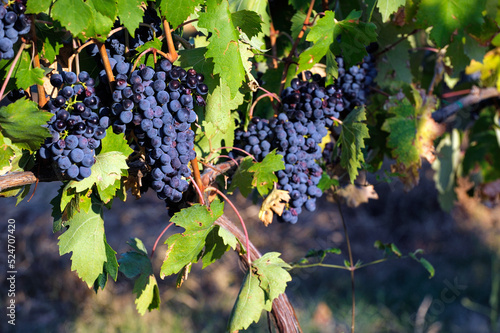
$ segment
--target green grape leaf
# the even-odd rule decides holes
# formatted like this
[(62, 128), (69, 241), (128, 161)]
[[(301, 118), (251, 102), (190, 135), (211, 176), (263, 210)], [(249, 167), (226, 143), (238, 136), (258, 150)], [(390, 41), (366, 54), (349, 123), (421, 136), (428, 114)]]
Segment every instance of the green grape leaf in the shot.
[[(367, 55), (365, 46), (376, 40), (375, 24), (361, 22), (360, 19), (362, 12), (358, 11), (352, 11), (344, 21), (336, 21), (334, 12), (327, 11), (323, 17), (311, 28), (306, 40), (313, 44), (300, 55), (298, 71), (299, 72), (312, 68), (314, 64), (319, 62), (327, 53), (330, 49), (336, 55), (342, 54), (346, 63), (346, 68), (362, 61), (364, 56)], [(339, 43), (336, 40), (340, 34), (343, 42)]]
[[(303, 27), (305, 21), (306, 15), (305, 13), (301, 11), (297, 11), (294, 15), (291, 20), (291, 35), (294, 40), (297, 38)], [(310, 29), (311, 28), (307, 28), (306, 31), (306, 35)]]
[[(59, 53), (59, 50), (65, 45), (61, 42), (65, 34), (60, 27), (59, 23), (55, 21), (51, 24), (41, 23), (36, 23), (37, 48), (40, 55), (51, 63), (55, 61), (56, 57)], [(49, 16), (43, 16), (43, 19), (49, 21), (51, 20)], [(33, 1), (29, 2), (33, 4)]]
[(43, 85), (43, 78), (45, 74), (44, 70), (40, 68), (23, 68), (18, 71), (16, 81), (16, 85), (20, 88), (27, 89), (31, 86), (36, 84)]
[(233, 22), (234, 26), (239, 27), (242, 31), (244, 33), (250, 38), (258, 35), (262, 30), (262, 20), (260, 16), (256, 12), (247, 10), (239, 10), (239, 11), (231, 13), (231, 19)]
[(338, 180), (334, 178), (332, 178), (324, 171), (320, 180), (317, 186), (319, 188), (324, 192), (325, 191), (329, 189), (333, 186), (338, 186), (340, 185)]
[(116, 257), (116, 253), (107, 242), (105, 235), (104, 238), (107, 260), (104, 264), (102, 273), (99, 276), (94, 283), (94, 290), (97, 294), (97, 292), (100, 287), (103, 291), (107, 282), (108, 274), (115, 281), (117, 280), (118, 272), (118, 262)]
[(116, 18), (118, 12), (117, 1), (118, 0), (92, 0), (92, 4), (93, 4), (95, 10), (104, 16), (114, 21)]
[(391, 14), (397, 11), (399, 7), (405, 5), (406, 1), (407, 0), (378, 0), (376, 5), (380, 12), (382, 16), (383, 21), (385, 22), (389, 20)]
[(455, 181), (455, 177), (460, 164), (461, 157), (460, 144), (460, 136), (458, 130), (454, 129), (451, 134), (446, 133), (440, 142), (436, 150), (436, 159), (432, 164), (432, 168), (435, 172), (433, 177), (438, 191), (438, 198), (441, 208), (449, 213), (454, 206), (454, 202), (456, 198), (456, 194), (454, 190)]
[(118, 15), (121, 23), (125, 26), (132, 37), (135, 37), (135, 31), (143, 20), (144, 11), (141, 8), (142, 0), (117, 0)]
[(293, 280), (287, 270), (292, 267), (280, 258), (279, 259), (280, 253), (274, 252), (270, 252), (265, 254), (260, 258), (252, 262), (252, 266), (256, 268), (257, 270), (256, 274), (260, 282), (260, 287), (265, 293), (266, 306), (264, 310), (271, 311), (272, 307), (272, 301), (285, 291), (287, 282)]
[(204, 250), (202, 258), (203, 265), (202, 268), (203, 269), (222, 257), (222, 256), (230, 247), (226, 244), (224, 240), (219, 234), (220, 225), (213, 228), (208, 234), (206, 238), (205, 250)]
[(35, 1), (31, 0), (33, 1), (28, 1), (26, 4), (26, 14), (36, 14), (48, 11), (52, 2), (52, 0), (37, 0)]
[(363, 141), (369, 137), (368, 126), (362, 122), (366, 120), (366, 115), (364, 107), (357, 107), (349, 113), (342, 124), (342, 130), (337, 145), (341, 147), (341, 166), (347, 170), (348, 172), (351, 183), (353, 183), (358, 174), (358, 170), (364, 161), (364, 158), (362, 150), (365, 146)]
[(408, 255), (413, 259), (421, 264), (429, 273), (429, 278), (432, 278), (435, 274), (435, 270), (433, 266), (429, 261), (424, 258), (420, 258), (415, 255), (420, 251), (418, 250), (413, 253), (409, 253)]
[(91, 210), (87, 213), (82, 211), (75, 213), (69, 223), (69, 228), (59, 238), (59, 249), (60, 255), (72, 252), (71, 261), (72, 259), (72, 270), (77, 272), (79, 277), (91, 288), (98, 277), (102, 272), (104, 264), (107, 260), (104, 229), (104, 222), (102, 216), (103, 205), (94, 201)]
[(119, 265), (119, 271), (123, 273), (126, 277), (131, 279), (136, 278), (133, 290), (133, 292), (137, 294), (135, 303), (138, 311), (143, 316), (147, 310), (151, 311), (151, 310), (159, 308), (160, 300), (159, 289), (153, 271), (151, 260), (149, 259), (147, 251), (142, 241), (138, 237), (126, 242), (135, 250), (124, 253), (118, 261)]
[(13, 147), (11, 147), (9, 143), (8, 144), (0, 131), (0, 175), (4, 174), (2, 169), (6, 167), (10, 167), (10, 161), (11, 159), (15, 154)]
[(239, 166), (232, 178), (231, 184), (228, 190), (228, 193), (233, 193), (238, 188), (240, 192), (244, 197), (248, 197), (254, 188), (252, 184), (253, 180), (253, 172), (248, 170), (253, 166), (253, 161), (252, 157), (248, 156), (241, 161)]
[(92, 24), (93, 15), (92, 10), (88, 3), (81, 0), (57, 0), (52, 7), (52, 17), (60, 22), (62, 26), (72, 33), (75, 36), (80, 35), (86, 28)]
[[(75, 188), (76, 192), (81, 192), (91, 188), (95, 183), (99, 192), (106, 190), (111, 191), (107, 187), (112, 187), (116, 189), (120, 187), (120, 182), (115, 182), (122, 177), (127, 175), (128, 166), (126, 162), (127, 157), (132, 153), (132, 149), (128, 145), (122, 134), (116, 134), (108, 130), (105, 138), (101, 140), (102, 150), (96, 157), (96, 162), (91, 168), (92, 173), (91, 176), (81, 181), (70, 181), (67, 186), (67, 188)], [(109, 194), (110, 192), (105, 193)]]
[(241, 58), (239, 48), (239, 33), (233, 24), (229, 10), (227, 1), (223, 1), (219, 4), (214, 0), (208, 0), (206, 12), (200, 14), (198, 24), (201, 28), (205, 28), (213, 34), (209, 39), (210, 43), (207, 47), (207, 51), (205, 55), (208, 58), (213, 58), (214, 66), (214, 70), (213, 74), (219, 74), (221, 78), (226, 82), (230, 89), (230, 98), (233, 99), (237, 94), (242, 82), (245, 78), (245, 72), (244, 65)]
[(254, 322), (258, 322), (263, 309), (268, 308), (273, 304), (267, 304), (268, 300), (266, 302), (265, 292), (261, 287), (258, 275), (249, 270), (246, 274), (244, 279), (236, 301), (231, 313), (228, 325), (228, 332), (234, 332), (242, 329), (246, 329)]
[(217, 131), (224, 133), (231, 129), (231, 122), (234, 122), (231, 116), (231, 111), (237, 108), (243, 101), (243, 94), (237, 93), (234, 98), (229, 98), (230, 94), (230, 87), (222, 78), (220, 81), (220, 85), (215, 88), (208, 96), (206, 100), (207, 104), (205, 110), (205, 120), (211, 123), (215, 126)]
[(29, 100), (22, 98), (13, 103), (0, 108), (0, 128), (3, 135), (11, 140), (13, 144), (22, 149), (26, 149), (30, 151), (35, 151), (39, 149), (45, 138), (50, 136), (48, 129), (42, 126), (47, 123), (53, 115), (51, 113), (38, 109), (37, 104)]
[(269, 36), (270, 30), (270, 24), (271, 20), (270, 16), (268, 12), (268, 1), (256, 0), (229, 0), (229, 8), (232, 13), (239, 11), (245, 10), (257, 13), (261, 19), (262, 26), (261, 30), (264, 35)]
[(228, 245), (233, 249), (235, 250), (238, 242), (238, 239), (230, 232), (226, 229), (222, 227), (219, 227), (218, 235), (221, 237), (224, 242), (224, 244)]
[(160, 274), (161, 278), (178, 272), (185, 266), (190, 263), (197, 262), (200, 253), (205, 245), (207, 236), (214, 227), (214, 223), (223, 213), (224, 204), (217, 200), (211, 203), (210, 209), (200, 204), (196, 204), (188, 208), (183, 209), (172, 217), (171, 222), (186, 229), (182, 234), (175, 234), (169, 237), (166, 241), (168, 248), (166, 253), (166, 257), (162, 265)]
[[(227, 129), (225, 133), (219, 130), (213, 123), (202, 120), (202, 128), (198, 128), (196, 138), (196, 151), (199, 156), (203, 156), (203, 152), (208, 153), (217, 149), (224, 146), (230, 147), (233, 146), (234, 138), (234, 132), (236, 128), (236, 124), (234, 120), (238, 114), (237, 112), (232, 112), (230, 116), (233, 121), (230, 122)], [(220, 153), (218, 152), (213, 156), (216, 156)]]
[(117, 10), (116, 5), (116, 1), (112, 0), (90, 0), (86, 2), (89, 6), (92, 12), (92, 18), (91, 23), (84, 30), (80, 36), (83, 41), (90, 38), (95, 38), (103, 43), (107, 39), (107, 35), (112, 28), (116, 18), (116, 14)]
[(274, 173), (274, 172), (285, 169), (285, 164), (283, 160), (283, 156), (276, 153), (276, 149), (267, 155), (262, 162), (256, 163), (247, 170), (254, 173), (252, 181), (252, 186), (257, 189), (261, 196), (265, 196), (273, 187), (275, 182), (279, 181)]
[(449, 43), (456, 31), (470, 30), (480, 30), (484, 21), (482, 13), (485, 7), (485, 0), (472, 1), (464, 0), (422, 0), (419, 5), (419, 9), (417, 15), (417, 26), (427, 29), (429, 26), (433, 26), (430, 35), (440, 49)]
[(160, 4), (160, 8), (161, 12), (165, 17), (171, 26), (171, 28), (175, 29), (187, 19), (190, 15), (194, 13), (195, 7), (203, 3), (203, 0), (192, 0), (188, 1), (184, 0), (161, 0)]

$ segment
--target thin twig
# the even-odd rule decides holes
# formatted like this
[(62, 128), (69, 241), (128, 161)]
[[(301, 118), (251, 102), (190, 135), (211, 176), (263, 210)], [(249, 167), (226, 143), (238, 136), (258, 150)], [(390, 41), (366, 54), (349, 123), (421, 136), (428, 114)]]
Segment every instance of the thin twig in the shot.
[(355, 269), (352, 252), (350, 241), (348, 233), (347, 227), (343, 213), (341, 207), (340, 201), (336, 199), (343, 226), (347, 244), (349, 260), (350, 264), (351, 280), (352, 300), (352, 304), (351, 333), (355, 333), (355, 284), (354, 273)]
[(158, 236), (152, 249), (152, 251), (150, 257), (152, 259), (158, 243), (161, 238), (164, 234), (174, 223), (172, 222), (170, 222), (163, 230), (159, 236)]
[(205, 205), (205, 200), (204, 200), (202, 192), (200, 188), (196, 182), (191, 175), (189, 178), (193, 184), (193, 185), (197, 191), (200, 199), (199, 199), (201, 204), (204, 205)]
[[(278, 99), (278, 101), (280, 101), (277, 95), (274, 93), (272, 93), (266, 92), (255, 99), (255, 100), (252, 104), (249, 110), (249, 115), (248, 113), (249, 119), (252, 119), (253, 115), (253, 112), (255, 108), (257, 103), (262, 99), (266, 97), (269, 97), (272, 103), (274, 98)], [(264, 88), (263, 90), (265, 90)]]
[[(37, 41), (35, 23), (35, 15), (32, 15), (31, 18), (32, 23), (31, 28), (31, 35), (33, 51), (33, 59), (34, 67), (37, 68), (41, 68), (39, 55), (37, 51)], [(38, 104), (41, 109), (45, 105), (47, 101), (45, 91), (43, 85), (37, 84), (38, 100)]]
[(4, 97), (4, 93), (6, 89), (8, 83), (12, 75), (14, 68), (18, 61), (23, 51), (26, 44), (23, 42), (20, 46), (20, 47), (10, 67), (6, 77), (4, 81), (1, 89), (0, 92), (1, 99), (5, 98)]
[(251, 262), (250, 254), (249, 239), (248, 234), (245, 223), (244, 222), (238, 210), (235, 206), (229, 199), (229, 198), (216, 188), (210, 186), (205, 189), (205, 191), (214, 191), (218, 194), (223, 197), (226, 202), (228, 202), (235, 212), (239, 219), (243, 229), (245, 235), (245, 239), (246, 243), (245, 244), (246, 248), (247, 260), (248, 265), (250, 268)]
[(213, 150), (213, 152), (225, 149), (229, 150), (231, 149), (239, 151), (251, 157), (256, 163), (257, 161), (253, 155), (247, 152), (243, 149), (236, 147), (221, 147)]
[(395, 46), (404, 41), (409, 37), (419, 31), (419, 29), (414, 29), (414, 30), (402, 37), (395, 42), (385, 47), (385, 48), (373, 55), (375, 57), (377, 57), (389, 51), (395, 47)]
[(198, 19), (192, 19), (187, 21), (186, 21), (176, 27), (176, 29), (172, 29), (172, 31), (176, 30), (184, 26), (192, 23), (198, 21)]
[(291, 60), (300, 41), (304, 35), (306, 30), (309, 25), (309, 20), (311, 16), (312, 10), (314, 6), (315, 0), (312, 0), (311, 2), (305, 19), (301, 30), (298, 35), (289, 53), (289, 56), (285, 59), (287, 60), (285, 63), (280, 86), (279, 95), (283, 91), (287, 76), (290, 65), (292, 63)]

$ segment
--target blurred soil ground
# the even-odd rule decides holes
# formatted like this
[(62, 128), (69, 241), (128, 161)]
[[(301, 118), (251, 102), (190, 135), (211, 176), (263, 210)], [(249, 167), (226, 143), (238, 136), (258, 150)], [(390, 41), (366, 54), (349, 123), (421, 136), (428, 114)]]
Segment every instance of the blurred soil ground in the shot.
[[(424, 268), (412, 259), (398, 259), (356, 270), (356, 332), (442, 332), (465, 333), (500, 332), (491, 322), (497, 319), (489, 307), (490, 300), (500, 297), (492, 294), (491, 287), (493, 273), (492, 263), (496, 257), (473, 233), (461, 230), (450, 214), (441, 211), (432, 179), (432, 170), (426, 167), (419, 185), (407, 194), (403, 192), (401, 184), (378, 184), (374, 187), (380, 198), (354, 209), (342, 206), (355, 261), (369, 262), (383, 257), (383, 253), (372, 246), (376, 240), (396, 244), (403, 254), (422, 248), (425, 256), (434, 266), (437, 274), (431, 279)], [(243, 272), (235, 253), (229, 251), (220, 261), (201, 271), (200, 264), (194, 267), (188, 280), (180, 289), (176, 289), (174, 278), (158, 279), (161, 296), (161, 310), (149, 313), (142, 317), (136, 313), (132, 290), (133, 282), (120, 274), (117, 282), (109, 281), (105, 290), (94, 294), (71, 270), (70, 255), (58, 256), (57, 235), (52, 234), (52, 221), (49, 202), (56, 194), (59, 184), (39, 184), (33, 199), (14, 206), (16, 200), (1, 198), (0, 203), (0, 238), (2, 267), (6, 266), (7, 219), (16, 219), (16, 245), (17, 273), (16, 288), (17, 315), (15, 329), (8, 324), (5, 314), (0, 321), (0, 332), (223, 332), (241, 283)], [(284, 260), (291, 262), (299, 260), (311, 249), (338, 247), (343, 251), (341, 255), (334, 255), (326, 262), (341, 265), (348, 258), (342, 222), (337, 205), (322, 198), (315, 213), (303, 213), (296, 225), (274, 223), (266, 228), (257, 219), (258, 207), (238, 194), (233, 199), (243, 214), (252, 242), (263, 252), (280, 251)], [(286, 291), (299, 316), (304, 332), (349, 332), (351, 313), (351, 284), (349, 271), (318, 267), (292, 271), (293, 279)], [(150, 191), (138, 201), (130, 196), (126, 202), (115, 201), (112, 210), (104, 212), (107, 241), (119, 254), (128, 251), (127, 240), (131, 237), (139, 237), (150, 251), (157, 237), (168, 222), (168, 216), (163, 203)], [(163, 244), (155, 251), (154, 268), (158, 274), (166, 248)], [(267, 320), (264, 314), (260, 322), (250, 328), (248, 332), (267, 332)], [(2, 283), (0, 304), (6, 306), (6, 283)], [(5, 281), (6, 268), (0, 270), (0, 281)], [(227, 204), (226, 212), (238, 223)]]

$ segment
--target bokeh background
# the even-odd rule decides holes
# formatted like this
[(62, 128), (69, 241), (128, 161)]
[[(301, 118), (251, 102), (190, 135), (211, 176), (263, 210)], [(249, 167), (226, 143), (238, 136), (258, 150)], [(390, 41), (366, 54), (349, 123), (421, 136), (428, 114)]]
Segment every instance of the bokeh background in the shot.
[[(356, 208), (342, 207), (353, 249), (354, 259), (365, 263), (382, 258), (384, 254), (373, 246), (376, 240), (397, 245), (403, 254), (423, 249), (425, 258), (433, 264), (437, 273), (432, 279), (420, 264), (411, 259), (397, 259), (356, 270), (356, 332), (500, 332), (498, 324), (500, 269), (498, 254), (489, 221), (498, 218), (498, 212), (477, 201), (458, 204), (451, 213), (443, 212), (439, 206), (432, 178), (433, 170), (427, 165), (422, 170), (420, 184), (408, 193), (403, 192), (401, 184), (372, 181), (379, 198)], [(17, 318), (15, 328), (8, 325), (5, 314), (0, 321), (0, 332), (223, 332), (244, 275), (236, 254), (230, 251), (218, 262), (203, 270), (200, 264), (194, 266), (189, 278), (180, 289), (176, 289), (174, 278), (158, 279), (161, 296), (161, 309), (140, 316), (135, 309), (132, 281), (119, 273), (118, 282), (109, 281), (106, 289), (95, 294), (71, 270), (70, 255), (58, 256), (57, 234), (52, 234), (52, 221), (49, 202), (55, 196), (60, 183), (45, 184), (41, 183), (30, 201), (25, 200), (16, 207), (14, 199), (0, 199), (0, 250), (2, 290), (0, 294), (0, 303), (5, 310), (6, 302), (7, 219), (16, 219), (16, 255), (18, 272), (16, 283)], [(341, 255), (334, 255), (326, 262), (342, 265), (347, 256), (346, 242), (338, 207), (323, 196), (315, 213), (303, 213), (296, 225), (273, 223), (267, 228), (256, 218), (260, 207), (236, 193), (232, 198), (244, 216), (252, 241), (262, 252), (279, 251), (286, 262), (298, 261), (311, 249), (338, 247), (343, 251)], [(287, 294), (296, 310), (304, 332), (349, 332), (351, 313), (351, 283), (349, 271), (317, 267), (291, 271), (294, 280), (287, 286)], [(127, 240), (131, 237), (141, 238), (149, 251), (169, 219), (164, 204), (151, 191), (138, 200), (129, 195), (126, 203), (116, 200), (104, 216), (107, 240), (119, 254), (128, 251)], [(166, 248), (162, 245), (157, 248), (153, 263), (155, 271), (159, 272)], [(251, 326), (248, 332), (268, 332), (266, 316), (264, 312), (259, 323)], [(171, 234), (177, 229), (164, 235), (161, 244)], [(234, 217), (228, 205), (225, 212)]]

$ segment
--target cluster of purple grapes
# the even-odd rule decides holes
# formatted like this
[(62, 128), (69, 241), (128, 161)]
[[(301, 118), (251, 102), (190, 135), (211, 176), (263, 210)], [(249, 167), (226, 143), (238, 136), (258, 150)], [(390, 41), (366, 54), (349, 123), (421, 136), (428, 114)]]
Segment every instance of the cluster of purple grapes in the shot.
[(82, 71), (78, 76), (72, 72), (64, 72), (60, 74), (52, 74), (50, 82), (54, 87), (59, 88), (58, 95), (48, 101), (45, 107), (54, 115), (48, 123), (48, 128), (51, 133), (52, 137), (47, 139), (40, 149), (39, 154), (41, 158), (54, 162), (62, 175), (78, 181), (91, 176), (91, 168), (95, 161), (95, 151), (100, 145), (100, 140), (106, 136), (106, 130), (109, 126), (108, 108), (99, 107), (99, 99), (95, 94), (94, 81), (87, 72)]
[(149, 175), (150, 187), (154, 189), (160, 199), (176, 203), (182, 199), (182, 193), (188, 189), (188, 182), (184, 179), (192, 175), (188, 163), (197, 156), (193, 150), (195, 134), (190, 128), (192, 123), (196, 121), (197, 116), (193, 109), (195, 102), (200, 103), (204, 99), (199, 95), (205, 95), (208, 91), (208, 87), (203, 83), (204, 77), (193, 69), (187, 71), (171, 64), (166, 58), (158, 63), (156, 70), (151, 67), (143, 65), (128, 75), (132, 66), (124, 61), (117, 62), (114, 68), (116, 75), (116, 87), (112, 95), (113, 103), (111, 109), (111, 113), (116, 119), (113, 124), (114, 133), (121, 133), (127, 131), (133, 131), (139, 145), (145, 148), (147, 164), (152, 168)]
[(338, 118), (340, 112), (344, 110), (343, 92), (332, 85), (325, 87), (323, 78), (306, 71), (291, 81), (291, 86), (285, 89), (282, 94), (283, 110), (277, 117), (270, 120), (265, 119), (253, 118), (246, 132), (238, 129), (235, 134), (235, 141), (237, 146), (254, 155), (257, 161), (261, 161), (271, 151), (277, 148), (277, 153), (283, 156), (286, 168), (277, 172), (278, 188), (289, 192), (291, 199), (283, 213), (277, 220), (285, 222), (296, 223), (303, 207), (309, 211), (314, 211), (316, 207), (316, 199), (322, 195), (322, 191), (317, 187), (322, 175), (322, 169), (316, 161), (322, 157), (322, 151), (319, 145), (328, 132), (327, 127), (331, 126), (333, 122), (332, 117)]
[(10, 59), (14, 57), (13, 45), (18, 41), (19, 36), (29, 33), (31, 26), (31, 21), (24, 13), (26, 10), (26, 0), (14, 2), (11, 6), (8, 6), (9, 2), (5, 0), (1, 0), (0, 9), (0, 59)]
[(336, 84), (337, 89), (342, 90), (343, 94), (344, 107), (349, 110), (351, 110), (358, 106), (366, 104), (366, 98), (370, 92), (370, 87), (374, 85), (374, 80), (377, 74), (377, 71), (375, 65), (375, 58), (371, 53), (370, 55), (365, 56), (363, 62), (357, 65), (352, 66), (347, 70), (344, 66), (344, 61), (342, 57), (337, 57), (338, 69), (338, 78)]

